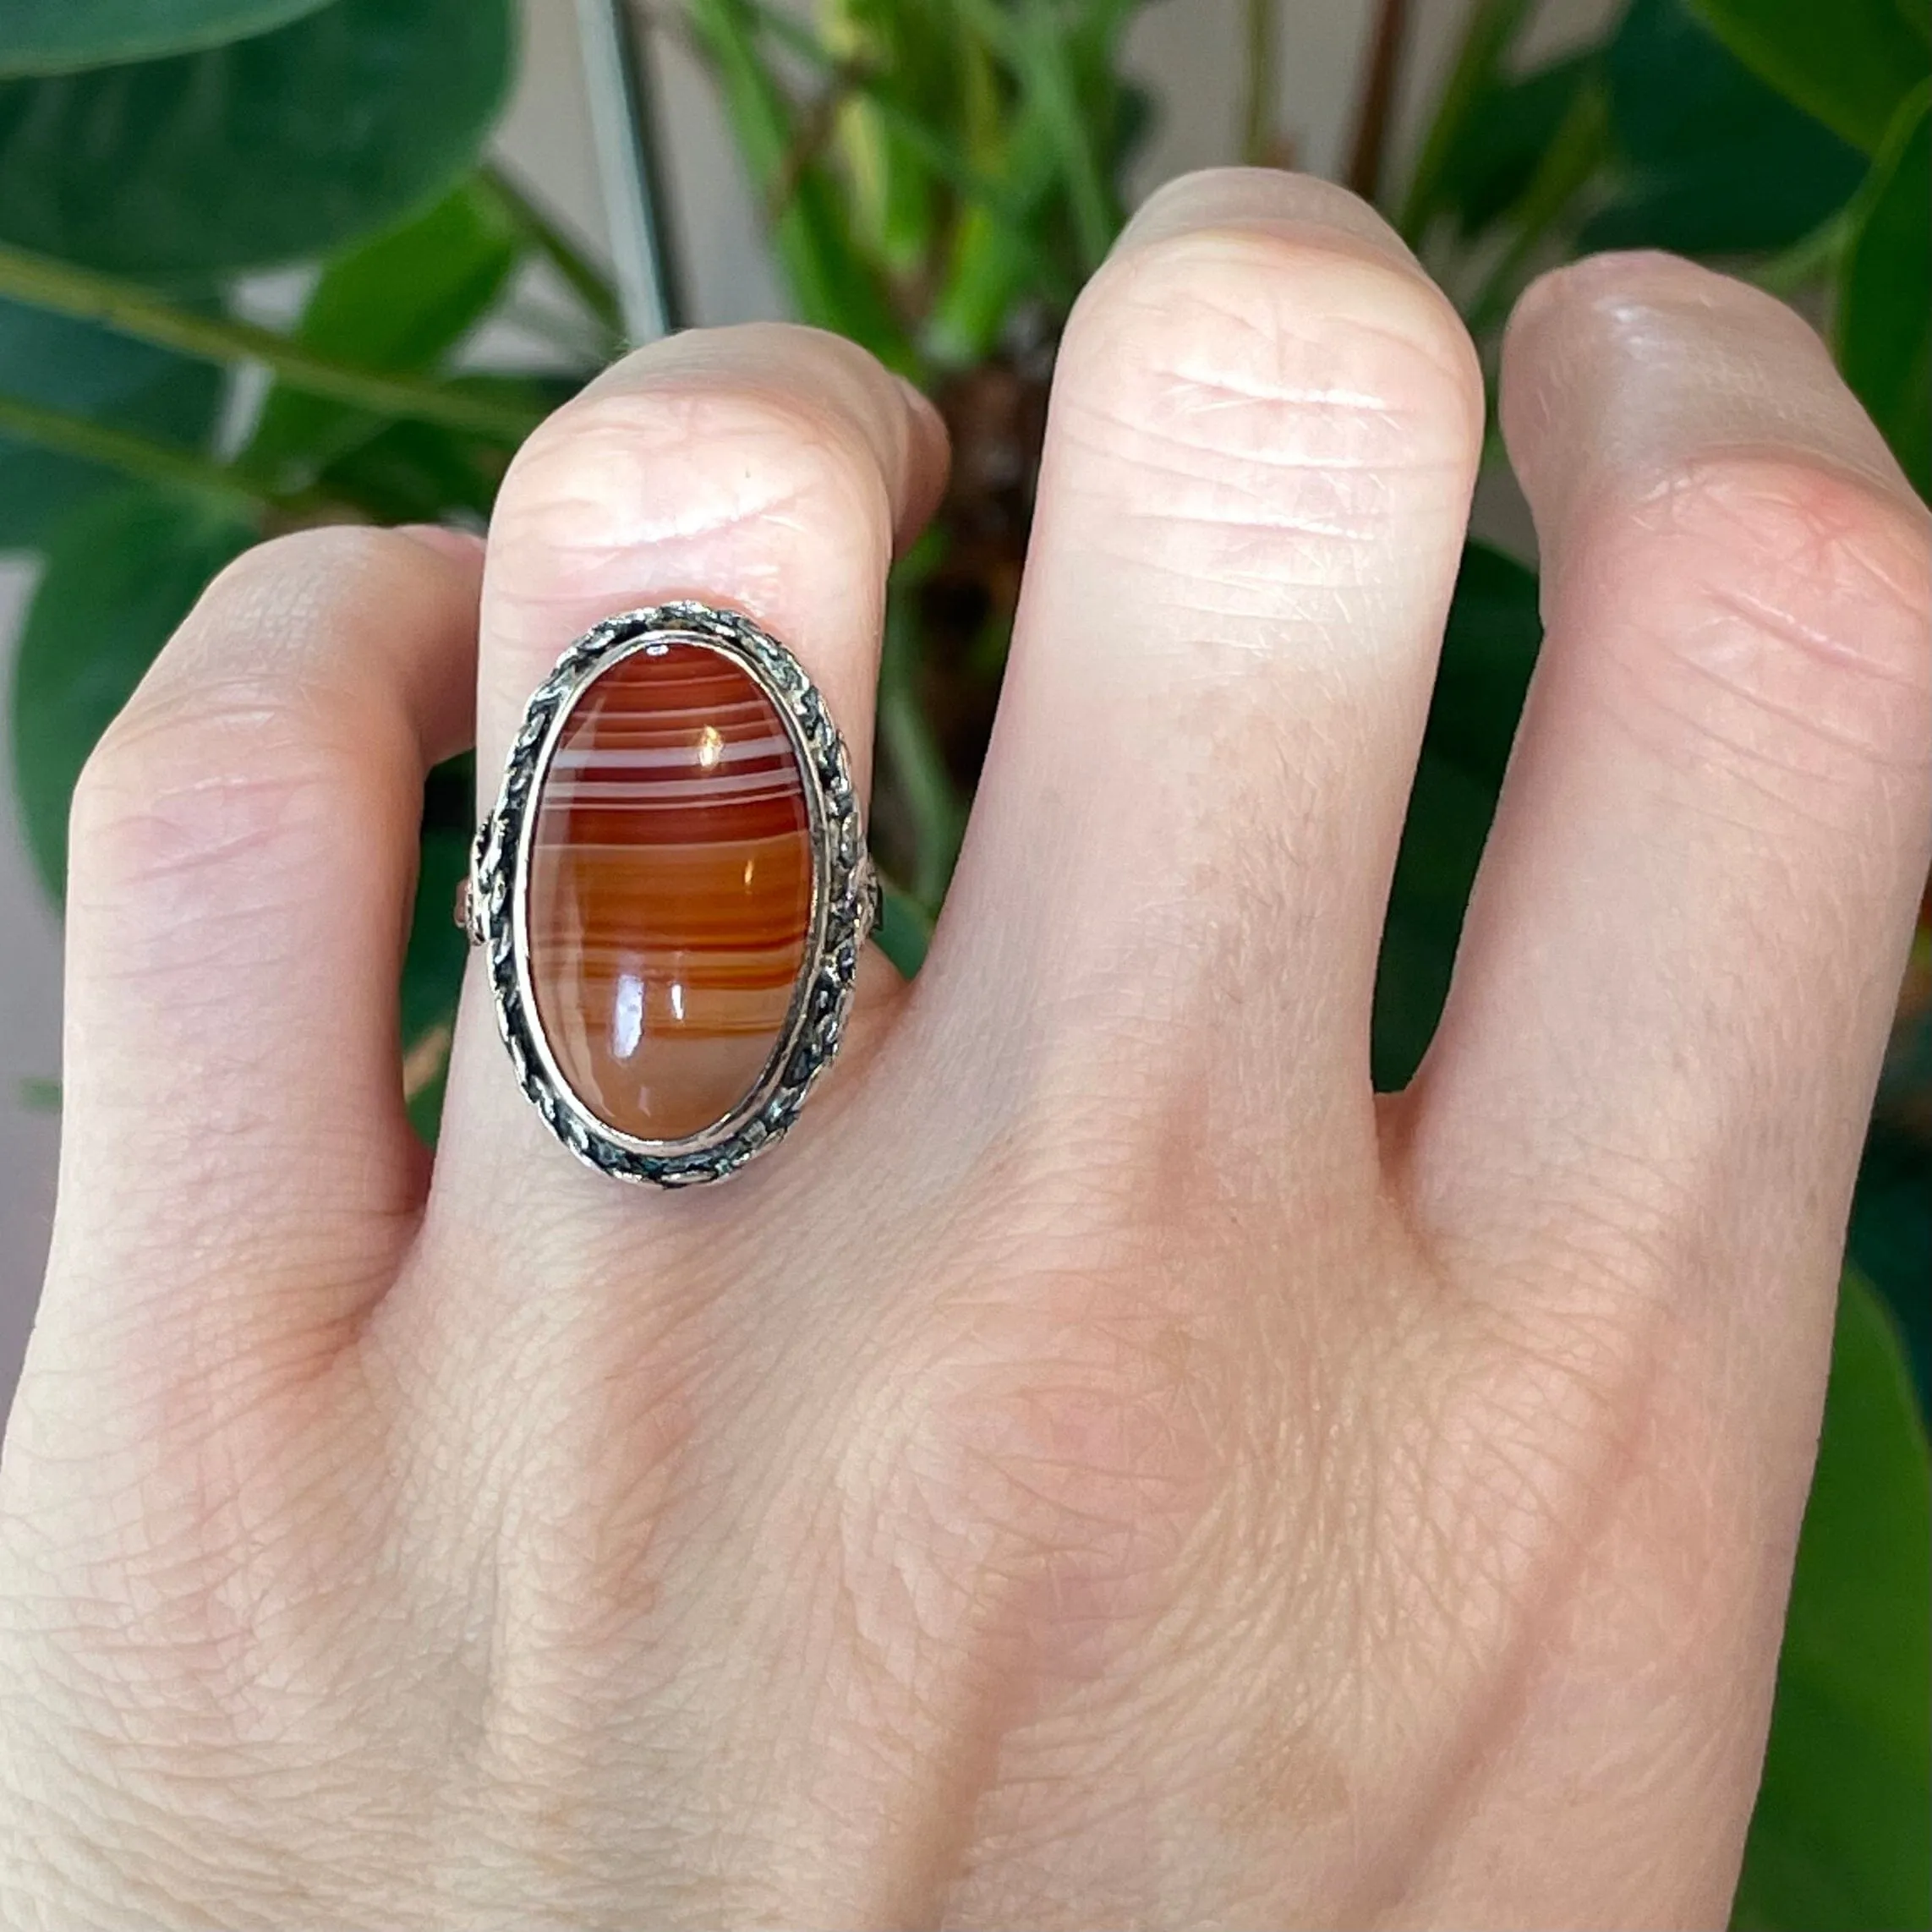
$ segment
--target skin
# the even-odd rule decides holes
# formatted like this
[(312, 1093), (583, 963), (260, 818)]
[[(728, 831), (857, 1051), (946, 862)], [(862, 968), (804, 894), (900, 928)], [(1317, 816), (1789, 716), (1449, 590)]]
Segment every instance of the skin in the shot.
[(1449, 305), (1366, 206), (1311, 179), (1221, 172), (1157, 195), (1083, 297), (1065, 337), (1010, 677), (963, 859), (927, 969), (910, 988), (871, 961), (858, 1032), (786, 1147), (726, 1186), (669, 1196), (606, 1183), (559, 1150), (517, 1090), (472, 970), (433, 1172), (401, 1108), (394, 987), (423, 769), (474, 736), (493, 775), (528, 695), (569, 638), (608, 611), (678, 594), (741, 605), (795, 647), (867, 769), (884, 572), (941, 490), (944, 440), (932, 413), (849, 345), (791, 327), (697, 332), (630, 357), (538, 432), (508, 477), (487, 549), (444, 533), (312, 532), (258, 549), (211, 588), (90, 763), (74, 807), (62, 1194), (44, 1307), (7, 1439), (0, 1513), (0, 1918), (15, 1927), (1709, 1926), (1723, 1921), (1760, 1766), (1782, 1608), (1816, 1432), (1847, 1196), (1932, 826), (1928, 519), (1806, 326), (1765, 295), (1665, 256), (1603, 256), (1539, 282), (1505, 344), (1501, 419), (1540, 530), (1548, 634), (1436, 1046), (1409, 1092), (1376, 1100), (1366, 1054), (1376, 943), (1482, 434), (1477, 361)]

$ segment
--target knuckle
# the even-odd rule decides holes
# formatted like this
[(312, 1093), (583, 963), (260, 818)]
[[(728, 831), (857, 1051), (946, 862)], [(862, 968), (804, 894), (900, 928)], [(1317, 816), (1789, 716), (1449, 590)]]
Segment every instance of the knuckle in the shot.
[[(1640, 1656), (1661, 1689), (1673, 1678), (1708, 1668), (1763, 1557), (1755, 1477), (1725, 1450), (1727, 1422), (1715, 1370), (1730, 1345), (1705, 1324), (1643, 1291), (1640, 1307), (1602, 1296), (1600, 1292), (1541, 1310), (1488, 1308), (1476, 1330), (1445, 1344), (1432, 1365), (1429, 1487), (1445, 1558), (1463, 1569), (1455, 1586), (1465, 1602), (1486, 1587), (1499, 1598), (1543, 1601), (1563, 1573), (1591, 1595), (1593, 1641), (1617, 1656), (1619, 1673)], [(1598, 1561), (1580, 1574), (1574, 1568), (1576, 1525), (1589, 1524)]]
[(1755, 785), (1816, 814), (1838, 807), (1863, 820), (1870, 774), (1922, 777), (1932, 758), (1932, 564), (1923, 512), (1867, 480), (1801, 457), (1722, 454), (1676, 467), (1601, 510), (1609, 550), (1606, 573), (1633, 595), (1617, 667), (1639, 686), (1638, 714), (1669, 739), (1668, 747), (1748, 774)]
[(1227, 478), (1278, 488), (1283, 474), (1326, 472), (1364, 518), (1387, 504), (1380, 474), (1456, 471), (1471, 466), (1480, 432), (1481, 380), (1467, 335), (1446, 299), (1423, 277), (1362, 248), (1253, 228), (1208, 228), (1176, 234), (1127, 249), (1104, 268), (1083, 294), (1069, 328), (1070, 386), (1082, 416), (1130, 434), (1142, 454), (1164, 445), (1182, 480)]
[(353, 731), (329, 717), (329, 707), (305, 703), (303, 690), (271, 677), (245, 673), (224, 681), (186, 685), (140, 698), (110, 726), (85, 764), (74, 794), (69, 844), (78, 891), (164, 891), (197, 901), (218, 878), (243, 866), (259, 876), (280, 870), (295, 878), (320, 845), (334, 841), (353, 805), (353, 788), (342, 781), (358, 756)]
[(1707, 299), (1719, 288), (1726, 300), (1761, 300), (1765, 313), (1779, 312), (1794, 325), (1798, 319), (1781, 303), (1678, 255), (1656, 249), (1605, 249), (1545, 270), (1533, 278), (1516, 301), (1508, 326), (1513, 336), (1556, 312), (1563, 312), (1594, 341), (1631, 356), (1653, 353), (1660, 305), (1675, 301)]
[(599, 557), (665, 538), (688, 541), (763, 523), (769, 538), (801, 539), (801, 548), (822, 549), (828, 531), (870, 530), (883, 550), (891, 518), (884, 475), (861, 422), (835, 396), (780, 379), (673, 371), (638, 386), (595, 390), (567, 405), (538, 430), (515, 459), (502, 486), (499, 538), (521, 550), (535, 545), (572, 557)]
[[(1393, 546), (1447, 563), (1457, 547), (1481, 441), (1481, 379), (1465, 331), (1442, 296), (1417, 274), (1363, 248), (1272, 230), (1199, 229), (1128, 247), (1089, 286), (1071, 320), (1059, 361), (1047, 463), (1079, 501), (1108, 565), (1143, 584), (1148, 599), (1200, 607), (1203, 585), (1213, 585), (1214, 610), (1234, 636), (1259, 627), (1255, 642), (1355, 663), (1365, 598), (1385, 594), (1377, 568)], [(1406, 599), (1426, 572), (1387, 581), (1386, 594)]]
[(408, 539), (394, 532), (359, 525), (332, 525), (287, 533), (255, 545), (227, 564), (207, 586), (183, 627), (183, 658), (199, 656), (195, 648), (205, 638), (245, 638), (257, 644), (265, 660), (279, 641), (307, 632), (345, 610), (380, 609), (386, 594), (394, 589), (400, 574), (422, 561)]
[(992, 1626), (1012, 1634), (1023, 1646), (1021, 1674), (1035, 1683), (1082, 1676), (1141, 1632), (1185, 1590), (1216, 1587), (1188, 1555), (1214, 1541), (1225, 1487), (1221, 1442), (1236, 1368), (1224, 1339), (1185, 1309), (1149, 1310), (1127, 1276), (1071, 1254), (1043, 1263), (1029, 1240), (1026, 1262), (994, 1251), (961, 1273), (883, 1360), (876, 1400), (861, 1400), (838, 1486), (845, 1503), (845, 1574), (856, 1580), (883, 1562), (919, 1573), (901, 1577), (908, 1599), (933, 1606), (928, 1628), (944, 1650), (971, 1645)]
[(70, 843), (77, 878), (124, 887), (165, 883), (172, 888), (238, 862), (296, 866), (344, 834), (374, 772), (410, 768), (414, 753), (391, 760), (375, 754), (390, 732), (408, 740), (408, 720), (380, 705), (315, 642), (355, 624), (392, 621), (394, 605), (419, 560), (407, 538), (373, 528), (337, 526), (279, 537), (243, 553), (213, 579), (144, 681), (96, 744), (79, 775), (70, 811)]

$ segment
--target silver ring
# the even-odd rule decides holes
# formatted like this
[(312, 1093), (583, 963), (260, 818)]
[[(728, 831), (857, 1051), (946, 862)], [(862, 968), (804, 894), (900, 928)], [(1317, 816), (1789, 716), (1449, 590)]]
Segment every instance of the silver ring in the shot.
[(610, 617), (570, 646), (525, 709), (495, 808), (479, 827), (457, 916), (486, 959), (499, 1028), (522, 1088), (557, 1139), (589, 1166), (620, 1179), (679, 1186), (722, 1179), (782, 1138), (840, 1043), (851, 1009), (859, 953), (879, 916), (880, 900), (844, 743), (820, 693), (785, 647), (739, 613), (682, 600)]

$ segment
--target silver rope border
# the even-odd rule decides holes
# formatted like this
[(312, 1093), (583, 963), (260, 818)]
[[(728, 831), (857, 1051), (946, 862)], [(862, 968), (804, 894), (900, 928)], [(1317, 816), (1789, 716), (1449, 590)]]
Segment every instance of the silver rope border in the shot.
[[(867, 855), (846, 747), (820, 693), (789, 650), (742, 614), (692, 601), (672, 601), (607, 618), (568, 647), (528, 703), (507, 762), (497, 805), (479, 827), (472, 851), (466, 923), (472, 940), (484, 949), (499, 1029), (522, 1089), (557, 1139), (584, 1163), (615, 1179), (677, 1187), (724, 1179), (783, 1137), (840, 1043), (851, 1010), (859, 953), (880, 913), (878, 882)], [(813, 853), (813, 886), (807, 948), (785, 1027), (759, 1081), (732, 1114), (698, 1136), (675, 1141), (641, 1141), (616, 1131), (591, 1114), (557, 1070), (529, 995), (522, 932), (528, 859), (527, 829), (568, 712), (585, 687), (617, 661), (654, 642), (699, 643), (743, 667), (773, 700), (792, 735), (805, 780)]]

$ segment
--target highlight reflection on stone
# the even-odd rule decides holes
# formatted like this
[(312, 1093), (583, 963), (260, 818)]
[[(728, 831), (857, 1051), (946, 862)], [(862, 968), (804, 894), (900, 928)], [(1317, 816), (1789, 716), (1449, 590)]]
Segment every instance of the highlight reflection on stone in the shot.
[(527, 894), (530, 977), (539, 1017), (559, 1072), (585, 1108), (612, 1129), (645, 1140), (681, 1140), (722, 1120), (756, 1086), (785, 1026), (804, 955), (812, 893), (812, 851), (803, 779), (791, 739), (776, 708), (753, 677), (729, 659), (695, 644), (653, 644), (624, 657), (587, 686), (568, 715), (537, 800)]

